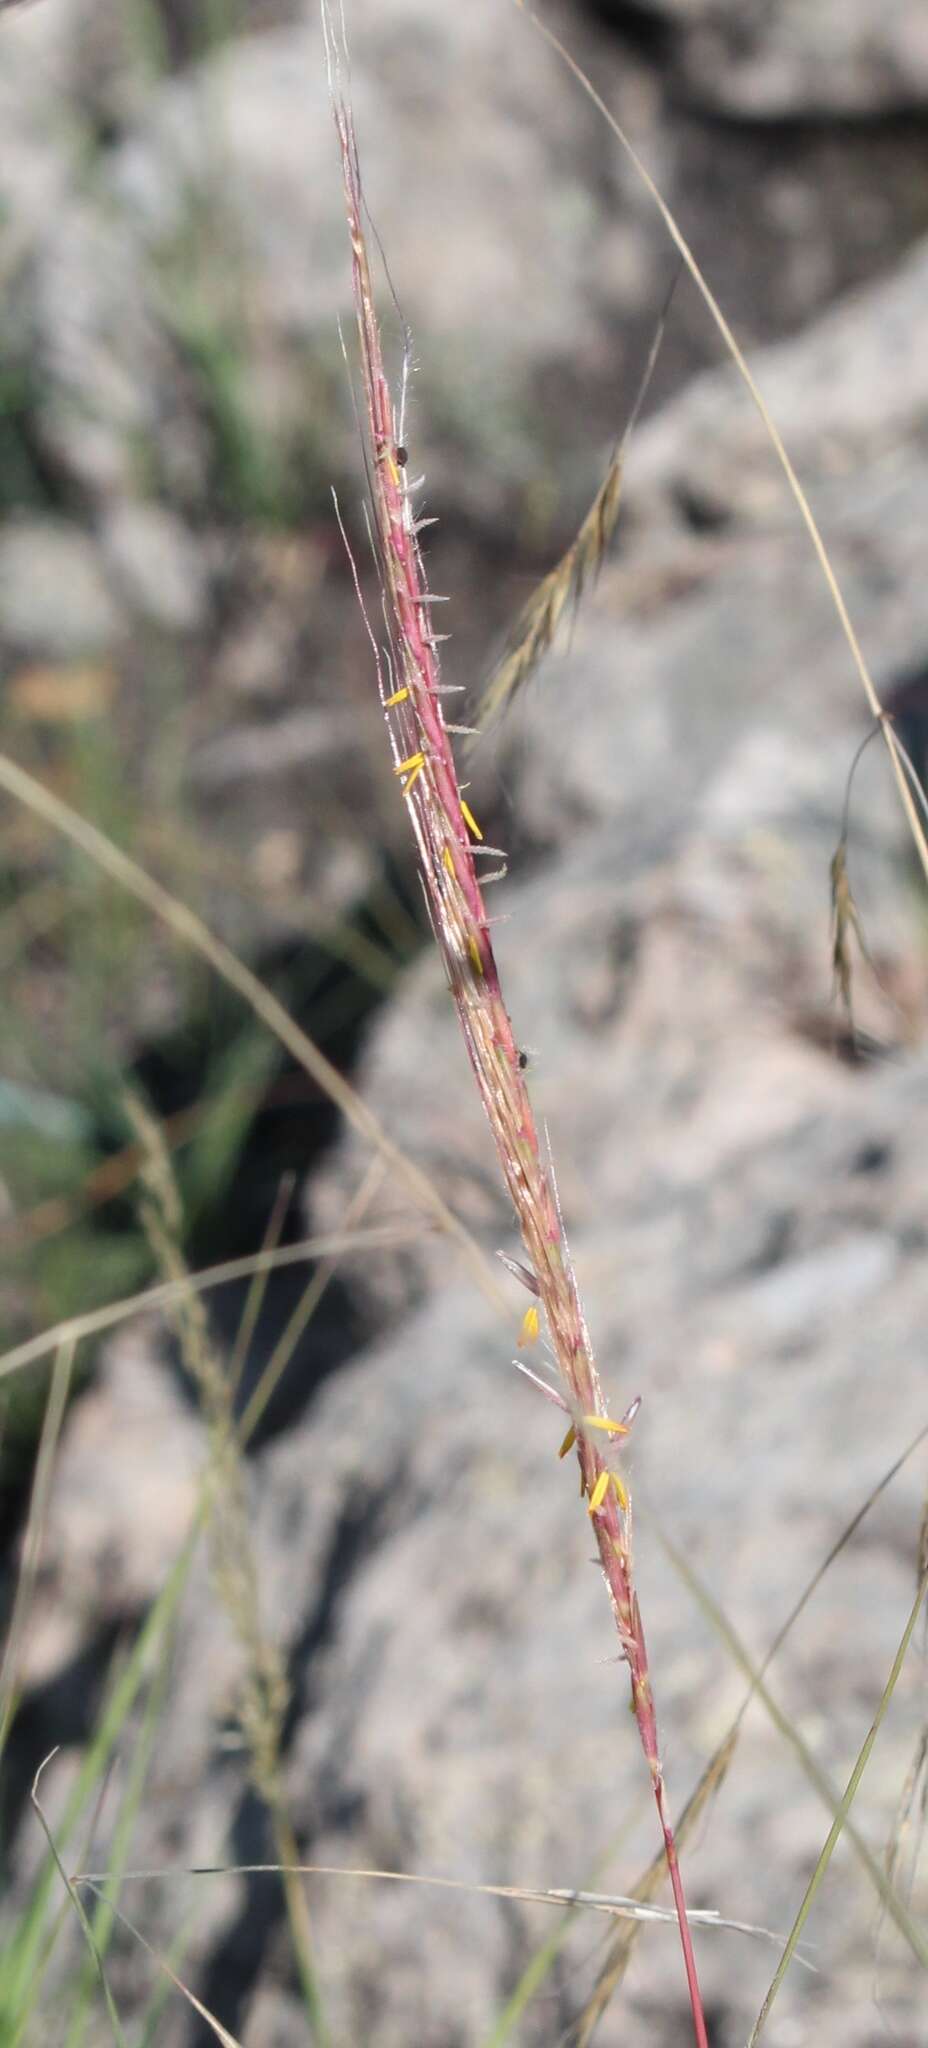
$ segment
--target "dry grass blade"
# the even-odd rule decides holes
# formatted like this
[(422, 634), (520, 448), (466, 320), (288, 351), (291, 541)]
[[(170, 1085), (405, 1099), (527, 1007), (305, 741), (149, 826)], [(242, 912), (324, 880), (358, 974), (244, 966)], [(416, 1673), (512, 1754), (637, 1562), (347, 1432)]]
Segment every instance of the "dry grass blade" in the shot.
[[(109, 1901), (109, 1909), (111, 1913), (152, 1959), (158, 1968), (169, 1980), (203, 2021), (223, 2048), (242, 2048), (242, 2044), (209, 2010), (183, 1982), (125, 1914)], [(101, 1896), (93, 1879), (82, 1878), (69, 1881), (72, 1887), (79, 1883), (86, 1883), (96, 1896)]]
[(493, 1270), (466, 1229), (450, 1211), (426, 1176), (388, 1136), (372, 1111), (274, 995), (187, 905), (183, 904), (119, 848), (110, 838), (6, 756), (0, 753), (0, 788), (43, 820), (128, 893), (147, 907), (183, 944), (200, 955), (239, 996), (339, 1110), (356, 1133), (385, 1159), (396, 1179), (426, 1216), (430, 1216), (458, 1247), (478, 1286), (497, 1309), (505, 1314), (505, 1304)]
[(618, 521), (628, 444), (642, 408), (664, 334), (676, 273), (658, 322), (649, 355), (627, 425), (613, 453), (601, 485), (573, 541), (553, 569), (544, 577), (519, 617), (512, 646), (493, 674), (477, 709), (476, 722), (481, 730), (503, 715), (551, 647), (564, 612), (571, 600), (577, 608), (588, 585), (597, 578)]
[(586, 73), (557, 35), (521, 0), (511, 1), (550, 47), (603, 118), (651, 198), (729, 353), (756, 407), (811, 542), (871, 712), (880, 723), (901, 802), (926, 879), (928, 875), (928, 838), (906, 775), (900, 745), (881, 704), (820, 529), (785, 444), (733, 332), (699, 264), (674, 215), (633, 144)]
[(920, 1580), (904, 1631), (875, 1715), (856, 1761), (830, 1831), (811, 1877), (776, 1971), (751, 2034), (747, 2048), (754, 2048), (762, 2032), (796, 1949), (804, 1925), (824, 1878), (856, 1795), (898, 1680), (928, 1587), (928, 1572)]
[[(269, 1359), (243, 1411), (240, 1424), (240, 1436), (243, 1443), (247, 1443), (257, 1426), (299, 1341), (316, 1311), (332, 1279), (337, 1263), (337, 1252), (333, 1252), (321, 1261), (303, 1293)], [(383, 1162), (376, 1157), (347, 1210), (343, 1228), (348, 1242), (360, 1234), (361, 1219), (383, 1183), (385, 1172)]]
[(0, 1379), (51, 1355), (62, 1344), (75, 1344), (112, 1328), (132, 1316), (174, 1306), (185, 1294), (205, 1292), (257, 1274), (261, 1275), (317, 1259), (337, 1257), (353, 1251), (387, 1248), (409, 1242), (412, 1226), (384, 1225), (366, 1229), (328, 1234), (274, 1250), (263, 1250), (189, 1275), (161, 1282), (130, 1296), (73, 1317), (13, 1347), (0, 1358)]
[[(228, 1374), (233, 1397), (238, 1391), (242, 1375), (264, 1302), (269, 1276), (268, 1270), (254, 1275), (245, 1301), (229, 1363)], [(281, 1179), (268, 1221), (261, 1248), (264, 1253), (277, 1253), (297, 1176), (289, 1171)]]
[(16, 1706), (19, 1655), (38, 1572), (57, 1447), (70, 1389), (75, 1347), (73, 1341), (64, 1341), (58, 1346), (41, 1432), (29, 1507), (21, 1553), (22, 1559), (0, 1667), (0, 1756), (3, 1752)]
[[(889, 1882), (896, 1890), (904, 1856), (907, 1856), (909, 1873), (905, 1889), (906, 1898), (910, 1897), (923, 1848), (928, 1818), (928, 1722), (924, 1722), (919, 1732), (914, 1752), (900, 1797), (886, 1853), (886, 1874)], [(921, 1582), (928, 1576), (928, 1499), (922, 1509), (916, 1547), (916, 1575)], [(883, 1915), (876, 1935), (878, 1948), (882, 1933)]]
[[(179, 1875), (194, 1878), (248, 1875), (309, 1876), (413, 1886), (548, 1906), (564, 1910), (597, 1912), (613, 1918), (676, 1927), (675, 1907), (659, 1907), (634, 1895), (603, 1893), (571, 1888), (550, 1888), (497, 1884), (375, 1867), (303, 1863), (294, 1858), (293, 1863), (243, 1863), (188, 1867), (182, 1871), (171, 1867), (124, 1870), (121, 1880), (138, 1882), (175, 1881)], [(691, 1925), (776, 1942), (783, 1938), (769, 1929), (722, 1916), (715, 1908), (691, 1909), (687, 1914)], [(94, 1888), (109, 1881), (110, 1872), (80, 1872), (75, 1874), (70, 1883)], [(667, 1876), (663, 1856), (657, 1862), (659, 1874)]]
[(62, 1863), (54, 1837), (38, 1796), (38, 1788), (42, 1774), (57, 1753), (57, 1748), (47, 1756), (35, 1774), (30, 1796), (32, 1806), (46, 1839), (52, 1857), (73, 1907), (92, 1958), (103, 1996), (114, 2039), (118, 2048), (127, 2048), (126, 2042), (101, 1956), (88, 1918), (74, 1882), (67, 1875)]

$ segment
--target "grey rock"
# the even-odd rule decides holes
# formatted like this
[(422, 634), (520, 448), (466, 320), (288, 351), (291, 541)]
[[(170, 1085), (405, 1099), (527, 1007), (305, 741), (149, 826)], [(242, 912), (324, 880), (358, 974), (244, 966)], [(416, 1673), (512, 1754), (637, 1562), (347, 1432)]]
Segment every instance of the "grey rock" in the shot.
[(744, 117), (766, 119), (798, 114), (848, 116), (877, 115), (926, 103), (928, 96), (928, 22), (918, 0), (891, 0), (877, 11), (864, 0), (818, 0), (811, 8), (801, 0), (782, 0), (774, 8), (753, 0), (744, 5), (735, 0), (704, 0), (691, 7), (684, 1), (679, 11), (685, 24), (696, 16), (684, 50), (684, 69), (693, 89), (711, 103)]
[[(26, 1689), (38, 1686), (71, 1663), (84, 1648), (89, 1632), (123, 1625), (155, 1599), (188, 1531), (196, 1504), (205, 1448), (204, 1431), (165, 1369), (154, 1323), (140, 1320), (104, 1348), (98, 1378), (72, 1408), (44, 1527), (41, 1577), (31, 1605), (21, 1678)], [(118, 1456), (111, 1470), (110, 1451), (118, 1443)]]
[(211, 791), (252, 778), (272, 778), (284, 771), (297, 771), (322, 764), (332, 767), (350, 737), (350, 713), (317, 706), (259, 727), (235, 728), (201, 750), (193, 762), (194, 779)]
[(72, 525), (47, 519), (9, 523), (0, 533), (0, 639), (21, 654), (45, 654), (64, 658), (99, 653), (110, 649), (119, 632), (119, 613), (103, 576), (98, 555), (90, 539)]
[[(918, 335), (928, 301), (928, 241), (922, 240), (878, 287), (848, 295), (818, 322), (815, 348), (774, 348), (754, 354), (750, 367), (787, 448), (798, 458), (801, 478), (828, 525), (840, 516), (863, 460), (881, 461), (887, 475), (924, 441), (928, 430), (928, 369)], [(664, 511), (684, 501), (698, 509), (706, 524), (791, 517), (783, 477), (757, 409), (735, 368), (700, 376), (636, 441), (630, 464), (635, 508), (641, 515), (651, 482), (664, 496)]]
[(108, 512), (101, 531), (101, 543), (113, 576), (134, 614), (169, 633), (190, 634), (203, 625), (207, 614), (207, 585), (203, 559), (192, 536), (170, 512), (151, 503), (128, 500), (115, 503)]
[[(772, 7), (763, 0), (643, 0), (646, 11), (672, 33), (669, 55), (690, 91), (704, 103), (748, 119), (771, 120), (799, 115), (849, 117), (909, 111), (928, 96), (928, 36), (920, 0), (891, 0), (877, 11), (864, 0), (816, 0), (812, 7), (799, 0), (780, 0)], [(620, 0), (607, 9), (621, 29), (624, 9)]]

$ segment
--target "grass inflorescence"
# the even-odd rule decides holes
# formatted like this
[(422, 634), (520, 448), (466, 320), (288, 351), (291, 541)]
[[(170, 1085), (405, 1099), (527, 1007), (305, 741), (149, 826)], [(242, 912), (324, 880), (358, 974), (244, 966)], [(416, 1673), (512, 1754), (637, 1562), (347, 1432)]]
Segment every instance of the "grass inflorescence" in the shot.
[(342, 85), (348, 54), (323, 3), (333, 105), (343, 170), (363, 386), (374, 542), (389, 644), (382, 656), (371, 632), (378, 684), (395, 774), (413, 830), (431, 920), (472, 1069), (527, 1256), (527, 1281), (543, 1312), (560, 1383), (554, 1393), (570, 1422), (561, 1452), (576, 1448), (581, 1483), (631, 1684), (632, 1704), (658, 1811), (679, 1924), (696, 2042), (705, 2048), (707, 2037), (660, 1755), (649, 1663), (633, 1570), (631, 1499), (614, 1459), (633, 1414), (618, 1422), (608, 1416), (566, 1237), (552, 1169), (543, 1156), (523, 1063), (505, 1002), (477, 865), (482, 835), (461, 788), (444, 711), (438, 641), (432, 629), (433, 603), (419, 542), (403, 426), (385, 372), (366, 238), (360, 168), (351, 108)]

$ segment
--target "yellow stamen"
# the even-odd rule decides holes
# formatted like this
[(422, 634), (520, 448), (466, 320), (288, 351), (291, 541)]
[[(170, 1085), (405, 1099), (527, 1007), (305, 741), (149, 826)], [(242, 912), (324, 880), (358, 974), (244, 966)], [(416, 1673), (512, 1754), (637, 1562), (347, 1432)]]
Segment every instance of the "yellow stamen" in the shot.
[(418, 772), (424, 764), (425, 758), (424, 754), (420, 751), (394, 764), (394, 773), (398, 776), (413, 772)]
[(591, 1516), (595, 1515), (602, 1506), (609, 1488), (612, 1475), (604, 1469), (598, 1476), (589, 1500), (588, 1511)]
[(539, 1336), (540, 1324), (539, 1311), (536, 1305), (531, 1305), (526, 1309), (517, 1343), (519, 1348), (536, 1342)]
[(478, 841), (482, 841), (484, 836), (463, 796), (460, 800), (461, 812), (463, 817), (471, 832)]
[(624, 1423), (615, 1421), (608, 1417), (596, 1415), (584, 1415), (582, 1419), (584, 1427), (605, 1432), (611, 1436), (626, 1436), (629, 1432), (628, 1425)]
[(410, 693), (408, 686), (403, 686), (395, 691), (392, 695), (383, 700), (385, 708), (390, 708), (408, 699)]
[(444, 866), (449, 874), (453, 876), (455, 872), (454, 862), (450, 847), (446, 844), (444, 848), (442, 858)]
[(468, 940), (468, 951), (476, 972), (481, 976), (484, 970), (482, 958), (478, 942), (475, 936), (471, 934)]
[(558, 1455), (561, 1460), (566, 1456), (576, 1443), (576, 1429), (572, 1424), (559, 1448)]
[(623, 1512), (627, 1512), (629, 1505), (629, 1497), (626, 1488), (617, 1474), (611, 1473), (613, 1487), (621, 1508)]

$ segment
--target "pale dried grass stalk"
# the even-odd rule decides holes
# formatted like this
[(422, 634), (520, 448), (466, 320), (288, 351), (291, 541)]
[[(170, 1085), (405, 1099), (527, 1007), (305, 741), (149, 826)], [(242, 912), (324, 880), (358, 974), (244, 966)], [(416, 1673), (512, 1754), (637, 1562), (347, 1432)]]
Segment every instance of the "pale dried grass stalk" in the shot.
[(482, 837), (459, 786), (442, 704), (439, 660), (406, 465), (406, 453), (384, 368), (364, 228), (360, 171), (351, 111), (342, 88), (342, 63), (347, 64), (343, 25), (337, 41), (326, 0), (321, 0), (333, 106), (342, 161), (368, 432), (374, 535), (391, 650), (383, 664), (374, 641), (379, 687), (396, 774), (414, 831), (431, 918), (473, 1070), (524, 1245), (563, 1385), (562, 1403), (573, 1420), (568, 1440), (576, 1444), (581, 1478), (621, 1646), (631, 1677), (632, 1702), (657, 1807), (682, 1942), (695, 2036), (700, 2048), (708, 2045), (673, 1831), (666, 1798), (644, 1631), (633, 1577), (631, 1503), (624, 1483), (609, 1462), (609, 1445), (628, 1431), (608, 1417), (561, 1218), (553, 1176), (544, 1163), (524, 1071), (502, 992), (472, 846)]
[(217, 1594), (242, 1652), (244, 1671), (238, 1714), (256, 1788), (273, 1812), (281, 1806), (280, 1745), (290, 1693), (282, 1656), (262, 1627), (256, 1564), (252, 1547), (247, 1482), (229, 1377), (215, 1350), (203, 1299), (192, 1287), (182, 1247), (182, 1206), (160, 1123), (137, 1095), (126, 1089), (123, 1099), (140, 1151), (141, 1218), (153, 1255), (165, 1280), (180, 1284), (172, 1313), (183, 1362), (197, 1391), (207, 1432), (208, 1454), (206, 1481), (212, 1571)]

